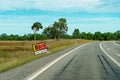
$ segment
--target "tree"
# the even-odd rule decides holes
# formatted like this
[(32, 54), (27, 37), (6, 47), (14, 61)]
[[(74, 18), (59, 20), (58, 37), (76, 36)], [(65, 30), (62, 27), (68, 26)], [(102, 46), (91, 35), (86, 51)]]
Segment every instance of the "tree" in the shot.
[(94, 38), (96, 40), (103, 40), (102, 33), (98, 31), (96, 33), (95, 31)]
[(93, 38), (93, 34), (89, 32), (85, 35), (87, 35), (87, 39), (90, 40), (94, 39)]
[(113, 34), (115, 35), (117, 40), (120, 40), (120, 30), (117, 31)]
[(0, 36), (0, 40), (8, 40), (8, 35), (5, 33), (4, 33)]
[(22, 36), (22, 40), (28, 40), (28, 35), (25, 34)]
[(83, 32), (80, 34), (80, 38), (85, 39), (87, 38), (86, 33), (87, 32)]
[(64, 34), (62, 37), (62, 39), (73, 39), (72, 35)]
[(79, 29), (75, 29), (73, 33), (73, 38), (80, 38), (80, 33)]
[(104, 33), (104, 40), (112, 40), (112, 33), (108, 32), (106, 33)]
[(54, 22), (53, 26), (53, 30), (55, 31), (54, 35), (55, 34), (54, 38), (55, 36), (55, 39), (59, 40), (61, 36), (62, 36), (68, 31), (67, 20), (64, 18), (60, 18), (58, 22)]
[(35, 22), (31, 28), (34, 32), (34, 39), (36, 42), (36, 31), (40, 31), (38, 30), (43, 28), (43, 27), (41, 23), (39, 22)]
[(43, 34), (47, 36), (49, 39), (53, 39), (54, 37), (54, 32), (53, 34), (54, 30), (52, 28), (54, 27), (51, 26), (46, 27), (43, 31)]
[(52, 25), (47, 27), (47, 28), (44, 29), (43, 34), (44, 34), (50, 38), (52, 38), (53, 40), (53, 38), (58, 40), (64, 35), (65, 35), (68, 30), (67, 23), (66, 24), (67, 20), (64, 18), (60, 18), (58, 22), (55, 21)]

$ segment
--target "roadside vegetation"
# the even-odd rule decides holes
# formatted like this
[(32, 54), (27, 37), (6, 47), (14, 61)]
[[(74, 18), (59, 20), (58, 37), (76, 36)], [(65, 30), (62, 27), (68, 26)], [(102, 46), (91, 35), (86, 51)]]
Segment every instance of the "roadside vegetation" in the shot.
[(120, 41), (115, 42), (119, 44), (120, 44)]
[[(94, 40), (102, 40), (100, 41), (105, 40), (120, 40), (120, 30), (117, 31), (113, 33), (109, 32), (102, 33), (98, 31), (94, 33), (87, 32), (89, 33), (84, 32), (80, 32), (80, 30), (78, 29), (76, 29), (74, 30), (72, 35), (66, 34), (61, 35), (60, 39), (79, 39)], [(18, 35), (12, 35), (14, 34), (9, 35), (5, 33), (4, 33), (0, 35), (0, 40), (3, 41), (13, 41), (11, 40), (17, 41), (30, 40), (34, 40), (34, 34), (26, 34), (22, 36)], [(50, 32), (49, 33), (45, 31), (44, 34), (41, 34), (37, 33), (36, 36), (36, 40), (43, 40), (50, 39), (54, 39), (54, 33)], [(45, 29), (46, 30), (49, 28)]]
[[(54, 53), (69, 47), (74, 45), (81, 44), (88, 42), (90, 42), (86, 40), (82, 40), (76, 39), (74, 40), (70, 39), (72, 40), (67, 40), (63, 39), (58, 41), (54, 40), (47, 40), (45, 41), (47, 45), (48, 49), (50, 53), (46, 54), (48, 53), (38, 54), (40, 55), (35, 55), (32, 48), (32, 43), (33, 45), (34, 41), (0, 41), (0, 72), (3, 72), (10, 69), (15, 67), (21, 65), (39, 58), (44, 57), (49, 55), (54, 54)], [(40, 42), (39, 40), (38, 42)]]
[[(3, 72), (10, 69), (15, 67), (26, 63), (49, 55), (54, 54), (54, 53), (69, 47), (74, 45), (81, 44), (88, 42), (91, 40), (120, 40), (120, 30), (117, 31), (113, 33), (110, 32), (102, 33), (98, 31), (94, 33), (87, 32), (89, 33), (84, 32), (80, 32), (80, 30), (79, 29), (75, 29), (72, 34), (72, 35), (67, 34), (67, 32), (69, 28), (67, 25), (67, 20), (64, 18), (59, 18), (59, 19), (49, 26), (43, 29), (43, 30), (42, 34), (36, 33), (38, 30), (43, 28), (42, 23), (38, 22), (33, 23), (33, 25), (31, 27), (34, 33), (32, 34), (26, 34), (22, 36), (18, 35), (19, 34), (15, 35), (14, 34), (8, 35), (5, 33), (1, 34), (0, 37), (0, 72)], [(35, 44), (41, 41), (45, 41), (47, 44), (48, 49), (50, 52), (49, 54), (45, 53), (37, 55), (34, 55), (34, 53), (32, 49), (32, 44)]]
[[(120, 40), (120, 30), (119, 30), (115, 32), (107, 32), (103, 33), (99, 31), (95, 32), (96, 33), (86, 32), (79, 32), (81, 31), (77, 28), (73, 30), (72, 35), (68, 34), (67, 33), (67, 32), (69, 28), (67, 24), (67, 20), (64, 18), (59, 18), (58, 21), (56, 21), (49, 26), (44, 28), (42, 25), (42, 23), (38, 22), (33, 23), (33, 25), (31, 27), (32, 31), (33, 29), (34, 34), (24, 34), (23, 36), (11, 34), (9, 35), (5, 33), (0, 34), (0, 41), (13, 41), (11, 40), (17, 41), (32, 40), (30, 41), (34, 40), (37, 41), (35, 40), (40, 40), (53, 39), (57, 40), (62, 39), (79, 39), (94, 40), (102, 40), (100, 41), (105, 40)], [(37, 33), (35, 32), (39, 31), (40, 28), (40, 30), (43, 29), (42, 34)]]

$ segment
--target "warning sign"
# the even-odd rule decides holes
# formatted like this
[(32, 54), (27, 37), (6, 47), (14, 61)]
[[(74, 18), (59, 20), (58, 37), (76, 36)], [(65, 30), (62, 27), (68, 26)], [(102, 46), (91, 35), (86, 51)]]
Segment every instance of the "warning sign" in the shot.
[(39, 42), (38, 44), (34, 44), (33, 47), (33, 49), (36, 55), (37, 54), (43, 53), (48, 51), (46, 45), (46, 43), (44, 42)]
[(38, 44), (38, 49), (41, 50), (46, 49), (46, 45), (45, 42), (41, 42), (39, 43)]

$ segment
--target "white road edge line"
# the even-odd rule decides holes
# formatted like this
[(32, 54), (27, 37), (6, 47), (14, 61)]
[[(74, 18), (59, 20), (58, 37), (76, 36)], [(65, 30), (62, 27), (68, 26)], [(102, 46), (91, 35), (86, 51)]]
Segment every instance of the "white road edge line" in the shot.
[(63, 58), (73, 52), (79, 48), (80, 48), (89, 44), (91, 43), (86, 43), (88, 44), (84, 44), (78, 47), (77, 47), (63, 55), (59, 57), (51, 62), (47, 64), (43, 67), (38, 70), (30, 75), (23, 80), (32, 80), (36, 78), (37, 76), (41, 74), (50, 67)]
[(112, 61), (119, 67), (120, 67), (120, 64), (113, 58), (109, 55), (108, 54), (103, 48), (101, 44), (101, 42), (99, 45), (101, 49)]
[(114, 40), (113, 42), (115, 45), (120, 46), (119, 44), (117, 44)]
[(120, 54), (116, 53), (118, 54), (115, 55), (120, 56)]

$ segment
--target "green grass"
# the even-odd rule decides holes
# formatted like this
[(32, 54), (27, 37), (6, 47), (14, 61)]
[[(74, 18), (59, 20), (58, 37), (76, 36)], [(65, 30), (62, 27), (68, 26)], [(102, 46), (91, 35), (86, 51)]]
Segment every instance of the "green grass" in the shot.
[(119, 44), (120, 44), (120, 41), (115, 42)]
[[(34, 44), (34, 42), (32, 41), (0, 41), (0, 72), (4, 72), (5, 71), (21, 65), (26, 63), (37, 59), (43, 57), (53, 54), (59, 51), (69, 47), (72, 46), (79, 44), (83, 44), (84, 43), (89, 42), (91, 41), (83, 40), (75, 39), (73, 40), (62, 40), (58, 41), (54, 40), (47, 40), (45, 41), (47, 45), (48, 49), (50, 52), (49, 54), (43, 53), (44, 54), (34, 55), (34, 53), (32, 48), (32, 44)], [(38, 42), (40, 42), (39, 40)]]

